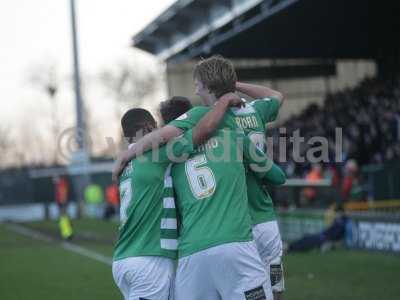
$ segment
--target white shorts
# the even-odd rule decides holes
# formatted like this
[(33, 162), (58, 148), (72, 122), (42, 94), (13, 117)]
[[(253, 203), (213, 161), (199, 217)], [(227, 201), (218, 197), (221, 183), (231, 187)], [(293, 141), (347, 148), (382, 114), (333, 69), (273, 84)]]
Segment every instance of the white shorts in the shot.
[(271, 221), (255, 225), (252, 230), (254, 239), (257, 245), (258, 251), (267, 271), (270, 275), (270, 279), (272, 286), (273, 292), (280, 292), (284, 291), (284, 283), (282, 261), (282, 252), (283, 254), (282, 242), (278, 225), (277, 221)]
[(125, 300), (132, 300), (147, 299), (151, 300), (156, 299), (165, 300), (169, 300), (173, 299), (174, 265), (174, 261), (168, 258), (152, 256), (142, 256), (140, 257), (131, 257), (113, 262), (112, 269), (113, 277), (116, 284), (121, 291)]
[(175, 300), (261, 300), (268, 300), (272, 299), (272, 292), (270, 289), (270, 282), (256, 248), (255, 244), (252, 240), (251, 242), (241, 242), (229, 243), (209, 248), (179, 259), (175, 283)]

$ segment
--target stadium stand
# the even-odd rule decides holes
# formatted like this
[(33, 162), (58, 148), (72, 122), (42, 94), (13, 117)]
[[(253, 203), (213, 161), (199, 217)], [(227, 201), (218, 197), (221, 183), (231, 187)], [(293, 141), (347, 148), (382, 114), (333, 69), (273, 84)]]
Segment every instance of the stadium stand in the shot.
[[(361, 165), (382, 163), (400, 158), (400, 81), (396, 79), (364, 79), (355, 89), (349, 89), (327, 96), (323, 106), (311, 105), (281, 125), (286, 131), (287, 136), (291, 136), (295, 130), (299, 130), (306, 141), (312, 137), (319, 136), (328, 138), (330, 145), (330, 154), (331, 162), (335, 145), (335, 128), (343, 128), (343, 160), (354, 159)], [(286, 165), (286, 170), (293, 175), (304, 177), (310, 166), (310, 162), (299, 163), (294, 162), (292, 144), (288, 142), (286, 151), (288, 158)], [(272, 133), (275, 137), (279, 137), (279, 130), (275, 129)], [(310, 146), (305, 143), (302, 152), (306, 151)], [(279, 158), (278, 152), (274, 157)]]

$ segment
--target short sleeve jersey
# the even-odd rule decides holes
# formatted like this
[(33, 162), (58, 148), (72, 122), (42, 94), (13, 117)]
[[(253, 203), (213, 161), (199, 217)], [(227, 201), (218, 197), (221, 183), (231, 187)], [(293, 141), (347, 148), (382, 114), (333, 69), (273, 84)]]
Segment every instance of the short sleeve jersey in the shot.
[[(264, 98), (255, 100), (239, 109), (233, 108), (227, 112), (219, 126), (220, 129), (226, 128), (235, 129), (240, 128), (261, 151), (266, 152), (266, 146), (265, 133), (266, 129), (265, 124), (275, 120), (279, 111), (280, 105), (278, 99), (272, 98)], [(246, 178), (247, 190), (249, 205), (249, 209), (253, 225), (271, 221), (276, 219), (272, 200), (268, 192), (263, 186), (259, 179), (257, 179), (253, 172), (246, 172)], [(197, 123), (210, 109), (209, 107), (200, 106), (192, 109), (175, 120), (168, 124), (186, 130), (193, 128)]]
[[(253, 145), (249, 139), (242, 133), (230, 130), (219, 130), (206, 143), (197, 147), (192, 155), (185, 162), (174, 164), (172, 170), (177, 198), (177, 203), (181, 219), (179, 243), (179, 257), (183, 257), (208, 248), (222, 244), (233, 242), (247, 241), (251, 240), (251, 219), (249, 215), (245, 174), (245, 168), (243, 164), (242, 156), (249, 157), (249, 145)], [(264, 163), (259, 161), (260, 165)]]
[(179, 157), (185, 154), (190, 154), (193, 150), (192, 133), (190, 129), (182, 136), (168, 144), (156, 150), (147, 152), (143, 155), (131, 161), (120, 176), (120, 221), (119, 236), (114, 249), (113, 260), (119, 260), (127, 257), (140, 256), (160, 256), (175, 259), (177, 254), (177, 224), (175, 206), (170, 178), (171, 157)]

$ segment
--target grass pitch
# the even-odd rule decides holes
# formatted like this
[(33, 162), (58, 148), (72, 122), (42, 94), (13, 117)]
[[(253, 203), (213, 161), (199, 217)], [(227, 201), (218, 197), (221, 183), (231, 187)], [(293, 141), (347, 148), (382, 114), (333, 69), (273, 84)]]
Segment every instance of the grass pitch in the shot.
[[(53, 222), (36, 222), (23, 225), (53, 238), (50, 242), (45, 242), (21, 235), (10, 230), (7, 224), (0, 224), (0, 299), (4, 300), (69, 299), (123, 299), (113, 281), (111, 273), (111, 266), (67, 250), (61, 247), (61, 242), (57, 240), (58, 235), (57, 224)], [(322, 254), (317, 251), (303, 254), (292, 254), (285, 257), (286, 300), (332, 300), (336, 299), (347, 300), (390, 300), (398, 299), (400, 292), (398, 281), (400, 277), (400, 257), (387, 254), (359, 252), (342, 249)], [(72, 243), (111, 258), (117, 229), (117, 223), (94, 220), (80, 220), (74, 222), (75, 238)]]

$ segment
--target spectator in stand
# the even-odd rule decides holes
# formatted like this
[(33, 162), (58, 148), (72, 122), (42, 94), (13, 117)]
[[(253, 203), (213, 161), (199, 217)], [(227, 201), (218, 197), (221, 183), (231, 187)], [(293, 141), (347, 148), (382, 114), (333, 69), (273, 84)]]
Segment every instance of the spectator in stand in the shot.
[[(311, 183), (321, 181), (319, 180), (323, 179), (322, 174), (322, 168), (320, 164), (313, 164), (311, 168), (311, 169), (306, 176), (306, 180)], [(303, 189), (302, 194), (302, 200), (301, 202), (302, 206), (313, 203), (315, 199), (317, 194), (317, 190), (315, 188), (311, 187), (307, 187)]]
[(98, 218), (104, 215), (102, 211), (103, 207), (104, 209), (103, 203), (104, 197), (102, 188), (99, 184), (91, 183), (85, 188), (84, 193), (84, 197), (85, 197), (87, 213), (89, 217), (96, 217)]
[(351, 159), (351, 160), (347, 161), (345, 165), (344, 177), (343, 179), (341, 191), (342, 201), (346, 202), (351, 201), (356, 201), (365, 200), (366, 194), (365, 196), (365, 191), (361, 183), (358, 166), (356, 161)]
[[(336, 141), (335, 129), (342, 128), (342, 155), (343, 161), (351, 161), (357, 165), (378, 164), (400, 159), (400, 78), (382, 80), (378, 78), (365, 79), (354, 88), (327, 95), (323, 105), (311, 104), (298, 114), (291, 117), (280, 126), (286, 130), (272, 129), (268, 131), (268, 135), (272, 136), (275, 144), (272, 148), (274, 161), (280, 164), (289, 177), (305, 178), (311, 167), (309, 162), (297, 162), (293, 156), (293, 144), (290, 140), (296, 130), (300, 131), (300, 136), (305, 138), (305, 142), (301, 144), (299, 153), (303, 158), (310, 146), (307, 142), (314, 136), (321, 136), (328, 139), (329, 146), (328, 153), (330, 160), (329, 166), (331, 169), (333, 184), (338, 187), (336, 192), (330, 198), (340, 203), (344, 200), (366, 200), (366, 194), (361, 182), (361, 178), (358, 172), (350, 174), (341, 162), (334, 163), (336, 152)], [(310, 189), (306, 189), (303, 198), (314, 199), (315, 193)], [(286, 149), (282, 149), (277, 145), (280, 138), (286, 138)], [(284, 203), (286, 195), (279, 200)], [(318, 201), (314, 201), (314, 205), (318, 205)]]
[[(304, 155), (308, 148), (307, 141), (311, 136), (323, 136), (329, 140), (329, 156), (334, 158), (335, 144), (335, 128), (342, 128), (343, 138), (343, 156), (345, 161), (353, 159), (360, 165), (385, 162), (400, 158), (400, 83), (399, 79), (382, 80), (378, 79), (366, 79), (353, 89), (347, 89), (337, 93), (328, 95), (325, 100), (324, 105), (320, 107), (314, 104), (310, 105), (299, 114), (292, 117), (282, 125), (286, 130), (286, 138), (292, 137), (294, 131), (298, 129), (307, 142), (302, 144), (303, 148), (300, 154)], [(287, 147), (288, 161), (282, 161), (283, 166), (295, 177), (304, 177), (310, 167), (308, 162), (300, 163), (293, 160), (292, 154), (292, 143), (286, 142)], [(278, 129), (270, 133), (277, 139), (279, 135)], [(279, 153), (274, 153), (274, 158), (279, 162)]]
[(352, 188), (358, 179), (358, 166), (355, 160), (351, 159), (351, 160), (347, 161), (345, 165), (344, 175), (342, 184), (341, 191), (342, 200), (345, 202), (349, 200)]
[(108, 220), (114, 216), (117, 212), (119, 208), (119, 190), (117, 185), (113, 183), (106, 187), (106, 207), (104, 215), (104, 219)]

